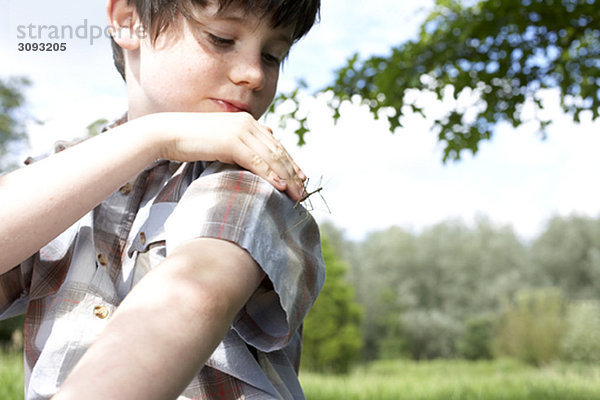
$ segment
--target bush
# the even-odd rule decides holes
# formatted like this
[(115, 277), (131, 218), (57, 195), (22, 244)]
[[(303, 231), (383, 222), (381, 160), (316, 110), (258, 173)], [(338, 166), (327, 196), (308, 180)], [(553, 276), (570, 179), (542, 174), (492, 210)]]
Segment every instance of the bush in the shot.
[(463, 334), (457, 344), (457, 352), (460, 357), (471, 360), (488, 359), (492, 359), (492, 353), (491, 344), (493, 336), (493, 317), (489, 315), (470, 316), (465, 322)]
[(19, 351), (23, 349), (23, 344), (24, 314), (10, 319), (0, 321), (0, 350), (9, 351)]
[(566, 333), (561, 343), (561, 354), (563, 359), (569, 361), (600, 362), (600, 302), (588, 300), (576, 302), (569, 307), (567, 315), (567, 328)]
[(461, 333), (461, 324), (451, 317), (437, 310), (422, 310), (407, 312), (401, 316), (402, 334), (406, 348), (406, 352), (415, 360), (452, 357), (456, 354), (455, 349), (455, 344)]
[(557, 358), (560, 353), (560, 343), (565, 331), (565, 301), (560, 289), (552, 288), (548, 289), (523, 290), (517, 293), (514, 303), (506, 311), (501, 318), (498, 331), (493, 344), (494, 353), (498, 355), (515, 357), (521, 360), (534, 365), (540, 365)]

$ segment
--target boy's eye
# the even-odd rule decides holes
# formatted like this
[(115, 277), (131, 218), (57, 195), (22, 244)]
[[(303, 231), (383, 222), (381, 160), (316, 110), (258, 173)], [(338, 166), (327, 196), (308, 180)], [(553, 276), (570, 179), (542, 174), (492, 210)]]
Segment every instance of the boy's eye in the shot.
[(235, 43), (234, 40), (230, 39), (223, 38), (210, 33), (208, 33), (208, 37), (211, 42), (215, 45), (221, 47), (225, 47), (233, 45)]
[(272, 65), (278, 66), (281, 62), (280, 58), (274, 55), (268, 53), (264, 53), (262, 56), (264, 60), (267, 64)]
[[(227, 48), (235, 45), (235, 39), (229, 39), (207, 32), (206, 34), (208, 39), (214, 46), (222, 48)], [(263, 61), (268, 65), (272, 66), (277, 67), (281, 64), (284, 57), (280, 57), (274, 54), (267, 52), (262, 54)]]

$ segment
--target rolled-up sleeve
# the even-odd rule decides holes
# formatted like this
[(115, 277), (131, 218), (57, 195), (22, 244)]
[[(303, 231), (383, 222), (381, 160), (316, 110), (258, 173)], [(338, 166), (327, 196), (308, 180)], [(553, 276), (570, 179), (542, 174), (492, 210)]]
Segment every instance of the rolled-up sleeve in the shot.
[(295, 207), (295, 203), (265, 180), (247, 171), (217, 162), (210, 165), (199, 178), (191, 183), (165, 224), (167, 255), (180, 244), (193, 238), (208, 237), (230, 241), (245, 249), (265, 272), (268, 278), (253, 295), (234, 320), (233, 328), (246, 342), (262, 351), (268, 352), (285, 347), (299, 327), (315, 300), (324, 282), (325, 268), (321, 253), (320, 239), (318, 227), (311, 215), (301, 206)]
[(27, 261), (0, 276), (0, 320), (16, 316), (25, 313), (29, 299), (28, 292), (29, 286), (31, 279), (31, 259)]

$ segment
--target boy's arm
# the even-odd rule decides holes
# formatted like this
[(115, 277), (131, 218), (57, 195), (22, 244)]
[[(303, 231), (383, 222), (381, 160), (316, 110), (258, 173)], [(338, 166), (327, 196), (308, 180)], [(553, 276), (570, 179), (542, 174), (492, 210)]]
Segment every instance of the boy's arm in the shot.
[(302, 196), (301, 180), (304, 176), (284, 149), (272, 136), (268, 130), (246, 113), (161, 113), (141, 117), (59, 153), (9, 174), (0, 176), (0, 196), (2, 203), (0, 210), (0, 275), (20, 263), (66, 229), (153, 161), (159, 158), (183, 161), (218, 160), (228, 163), (235, 163), (263, 177), (279, 190), (284, 190), (295, 200)]
[(127, 128), (116, 128), (57, 154), (6, 175), (0, 176), (0, 195), (3, 205), (0, 209), (0, 238), (0, 275), (24, 260), (75, 222), (157, 157), (157, 148), (151, 140), (142, 140), (141, 129), (136, 129), (139, 124), (128, 124)]
[(176, 398), (185, 388), (225, 335), (234, 317), (264, 278), (264, 274), (248, 253), (233, 243), (218, 239), (200, 238), (180, 245), (156, 268), (147, 274), (124, 300), (99, 338), (84, 355), (62, 386), (54, 400), (71, 399), (159, 399)]

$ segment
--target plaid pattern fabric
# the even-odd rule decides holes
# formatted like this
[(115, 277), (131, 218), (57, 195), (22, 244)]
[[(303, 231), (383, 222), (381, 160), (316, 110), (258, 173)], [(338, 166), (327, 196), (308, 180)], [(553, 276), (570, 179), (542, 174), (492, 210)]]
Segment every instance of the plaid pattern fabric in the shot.
[(26, 399), (46, 399), (52, 396), (91, 343), (96, 339), (118, 305), (145, 273), (158, 264), (180, 243), (198, 237), (211, 237), (231, 241), (246, 249), (262, 268), (268, 277), (235, 318), (231, 328), (212, 356), (179, 398), (186, 399), (304, 399), (297, 377), (301, 343), (301, 323), (324, 283), (324, 270), (318, 228), (308, 213), (265, 181), (246, 171), (219, 163), (183, 163), (157, 161), (33, 256), (0, 278), (0, 319), (26, 312), (25, 333)]

